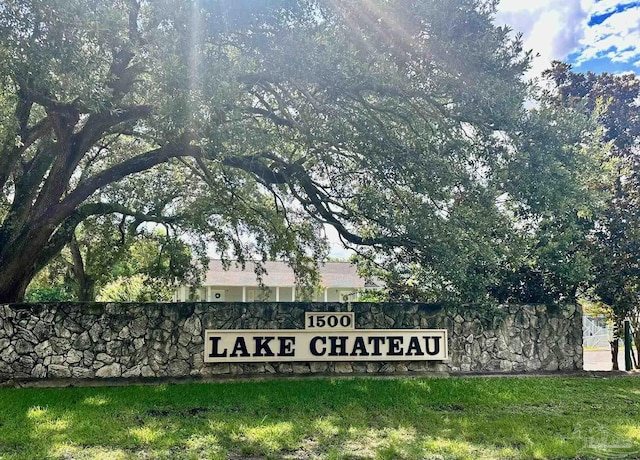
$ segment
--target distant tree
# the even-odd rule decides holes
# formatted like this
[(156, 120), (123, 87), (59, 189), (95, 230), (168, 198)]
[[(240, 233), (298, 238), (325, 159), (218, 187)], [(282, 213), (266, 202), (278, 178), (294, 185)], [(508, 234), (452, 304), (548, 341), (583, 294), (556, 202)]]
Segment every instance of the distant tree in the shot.
[(168, 300), (166, 295), (159, 294), (167, 290), (172, 291), (179, 283), (197, 284), (200, 276), (198, 265), (192, 260), (199, 255), (192, 250), (197, 249), (204, 253), (204, 248), (196, 248), (194, 244), (188, 245), (174, 235), (170, 235), (163, 229), (143, 230), (131, 235), (123, 232), (119, 224), (108, 219), (88, 219), (78, 228), (67, 249), (62, 251), (61, 256), (67, 267), (67, 279), (71, 280), (78, 301), (93, 301), (106, 285), (120, 278), (126, 279), (141, 276), (146, 277), (146, 284), (150, 292), (158, 292), (158, 300)]
[(70, 281), (78, 301), (95, 301), (96, 288), (97, 290), (113, 277), (113, 266), (117, 261), (126, 256), (128, 243), (124, 235), (119, 232), (119, 218), (113, 214), (96, 218), (88, 218), (78, 226), (66, 247), (61, 252), (59, 259), (63, 261), (66, 269), (65, 278)]
[[(441, 205), (439, 218), (431, 220), (423, 217), (413, 229), (416, 235), (427, 234), (429, 238), (422, 251), (393, 248), (386, 251), (359, 250), (359, 262), (363, 274), (385, 279), (387, 299), (466, 303), (555, 303), (575, 300), (576, 292), (590, 277), (590, 252), (588, 235), (593, 231), (595, 215), (600, 205), (600, 192), (593, 187), (600, 177), (604, 146), (595, 126), (586, 116), (540, 101), (540, 106), (525, 113), (517, 122), (518, 127), (512, 133), (502, 133), (492, 142), (503, 150), (495, 170), (479, 173), (485, 181), (478, 190), (463, 190), (446, 205)], [(411, 216), (420, 206), (415, 202), (407, 206)], [(429, 228), (438, 225), (438, 234)]]
[(138, 274), (128, 277), (119, 277), (109, 283), (103, 287), (97, 297), (97, 301), (108, 302), (162, 302), (171, 301), (173, 290), (170, 285), (153, 283), (147, 276)]
[(54, 260), (48, 267), (40, 271), (32, 281), (25, 295), (25, 301), (30, 302), (48, 302), (71, 301), (77, 300), (72, 284), (64, 276), (64, 268), (60, 266)]
[[(41, 301), (94, 301), (98, 298), (115, 301), (118, 296), (134, 301), (168, 301), (179, 283), (195, 284), (199, 282), (199, 265), (193, 263), (193, 245), (188, 245), (178, 238), (170, 236), (160, 229), (142, 231), (133, 236), (119, 233), (118, 223), (107, 220), (100, 222), (90, 219), (79, 226), (70, 244), (36, 276), (27, 289), (25, 299), (30, 302)], [(139, 286), (144, 289), (134, 289), (130, 292), (143, 292), (143, 294), (129, 295), (125, 292), (128, 286)], [(105, 295), (105, 289), (111, 293)]]
[(640, 343), (640, 319), (636, 316), (640, 303), (640, 79), (632, 74), (614, 75), (606, 73), (600, 74), (589, 73), (585, 74), (573, 72), (570, 65), (556, 61), (543, 75), (554, 85), (546, 94), (546, 99), (557, 105), (595, 116), (604, 129), (604, 140), (610, 144), (605, 160), (607, 167), (598, 183), (607, 200), (598, 216), (591, 246), (593, 276), (591, 285), (592, 291), (601, 301), (610, 306), (615, 326), (613, 365), (617, 370), (617, 345), (622, 322), (626, 317), (632, 317), (636, 324), (636, 343)]

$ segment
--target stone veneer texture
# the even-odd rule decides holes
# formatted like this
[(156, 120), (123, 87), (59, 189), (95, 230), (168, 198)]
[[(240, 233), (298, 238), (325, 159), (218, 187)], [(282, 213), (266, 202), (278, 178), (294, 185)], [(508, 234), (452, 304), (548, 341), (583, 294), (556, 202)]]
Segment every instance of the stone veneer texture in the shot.
[[(164, 377), (200, 377), (263, 374), (336, 374), (357, 373), (370, 374), (449, 372), (504, 372), (567, 371), (583, 369), (581, 310), (578, 306), (504, 305), (490, 311), (468, 307), (446, 308), (416, 303), (295, 303), (175, 303), (171, 304), (79, 303), (18, 304), (0, 305), (0, 382), (37, 379), (68, 379)], [(348, 311), (350, 307), (355, 313), (356, 329), (388, 329), (417, 328), (448, 329), (450, 360), (444, 362), (326, 362), (207, 364), (203, 363), (203, 333), (205, 329), (304, 329), (304, 311)]]

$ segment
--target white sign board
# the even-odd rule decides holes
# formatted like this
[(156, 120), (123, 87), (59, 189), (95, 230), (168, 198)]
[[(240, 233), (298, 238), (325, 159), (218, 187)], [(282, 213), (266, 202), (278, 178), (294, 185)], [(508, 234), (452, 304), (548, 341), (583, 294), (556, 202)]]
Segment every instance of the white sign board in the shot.
[(447, 331), (443, 329), (355, 329), (354, 313), (349, 312), (332, 313), (314, 312), (305, 314), (305, 330), (205, 330), (204, 361), (210, 363), (233, 362), (333, 361), (409, 361), (444, 360), (448, 359)]

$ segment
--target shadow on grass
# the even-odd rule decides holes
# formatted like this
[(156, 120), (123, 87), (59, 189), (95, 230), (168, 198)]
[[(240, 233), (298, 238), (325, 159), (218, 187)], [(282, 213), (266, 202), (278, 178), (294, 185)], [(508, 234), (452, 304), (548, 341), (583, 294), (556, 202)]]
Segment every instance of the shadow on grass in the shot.
[(607, 380), (543, 378), (507, 379), (485, 379), (301, 380), (107, 388), (29, 389), (0, 389), (0, 455), (1, 459), (62, 458), (263, 458), (422, 458), (440, 455), (446, 458), (544, 458), (603, 457), (605, 452), (640, 454), (640, 426), (637, 415), (640, 405), (636, 378)]

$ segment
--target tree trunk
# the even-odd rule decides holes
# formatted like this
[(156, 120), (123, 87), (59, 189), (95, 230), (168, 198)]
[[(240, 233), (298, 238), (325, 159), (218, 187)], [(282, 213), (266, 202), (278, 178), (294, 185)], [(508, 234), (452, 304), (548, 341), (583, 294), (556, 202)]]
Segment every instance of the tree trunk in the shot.
[(633, 341), (635, 345), (635, 353), (631, 349), (631, 353), (633, 360), (635, 369), (640, 369), (640, 332), (634, 329), (633, 334)]
[(48, 225), (42, 225), (13, 240), (16, 242), (0, 249), (0, 303), (22, 302), (27, 288), (32, 279), (48, 260), (43, 260), (42, 256), (49, 240), (56, 227)]
[(84, 276), (81, 280), (77, 280), (78, 284), (77, 293), (78, 301), (83, 302), (90, 302), (95, 300), (95, 282), (92, 278), (88, 276)]
[(632, 335), (632, 339), (635, 346), (635, 354), (632, 348), (631, 355), (633, 360), (633, 364), (635, 369), (640, 369), (640, 310), (636, 306), (629, 315), (629, 318), (631, 322)]
[(613, 339), (610, 343), (611, 347), (612, 365), (612, 370), (616, 371), (619, 370), (618, 360), (619, 344), (619, 339), (616, 332)]
[(5, 303), (23, 302), (26, 290), (32, 276), (20, 276), (16, 274), (7, 273), (3, 270), (0, 270), (0, 304)]
[(72, 267), (73, 276), (76, 281), (76, 293), (79, 301), (95, 301), (95, 281), (91, 276), (86, 273), (85, 266), (79, 244), (74, 235), (71, 239), (68, 246), (69, 246), (73, 260)]
[(35, 274), (35, 264), (19, 264), (19, 255), (12, 251), (7, 251), (13, 260), (13, 262), (7, 261), (8, 257), (4, 257), (0, 263), (0, 303), (23, 302), (26, 290), (31, 280)]

